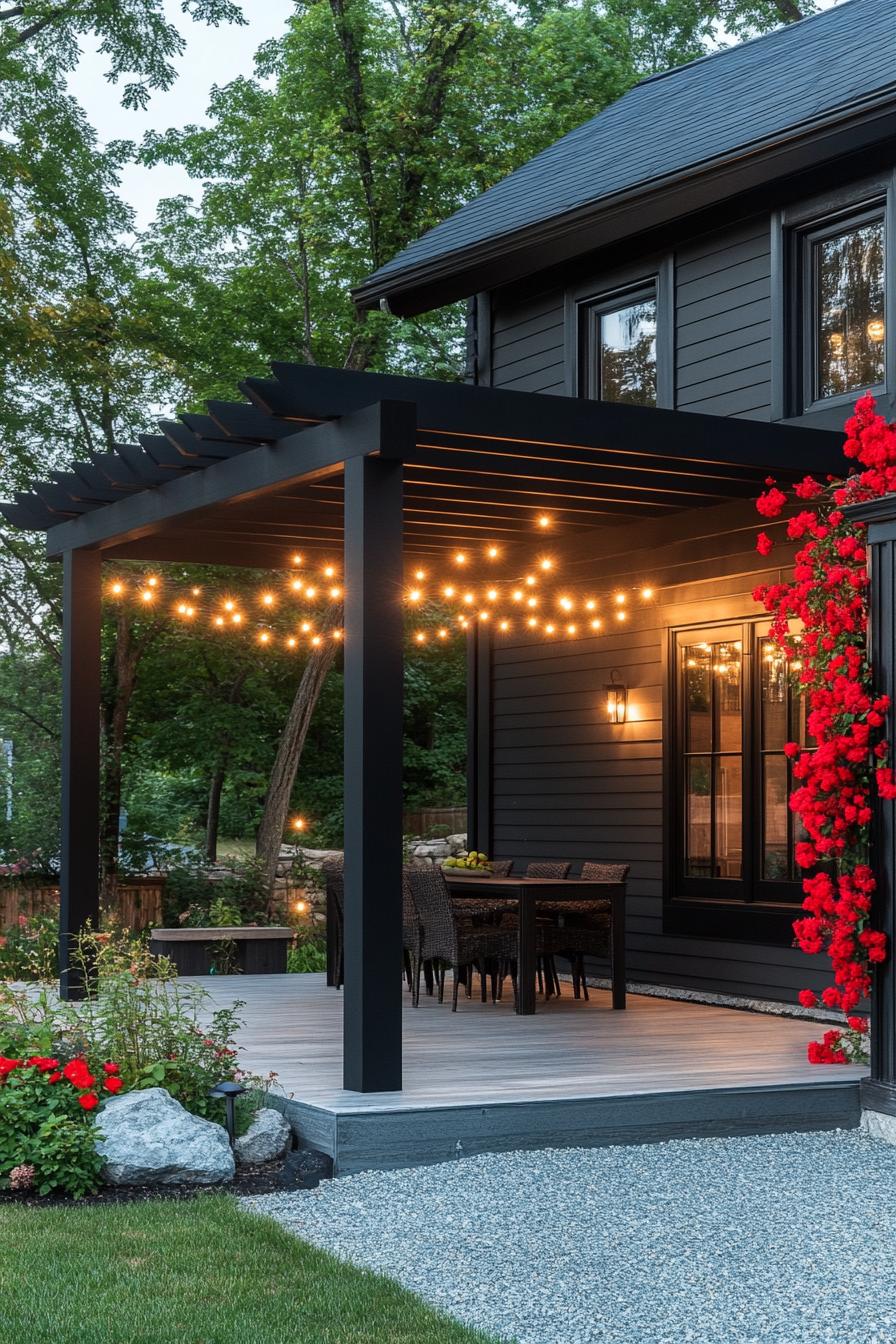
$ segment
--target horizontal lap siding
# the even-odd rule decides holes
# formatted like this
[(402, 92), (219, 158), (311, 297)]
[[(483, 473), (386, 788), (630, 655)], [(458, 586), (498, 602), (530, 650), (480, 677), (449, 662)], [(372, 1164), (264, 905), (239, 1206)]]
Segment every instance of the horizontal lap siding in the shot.
[(676, 405), (681, 409), (711, 414), (769, 418), (771, 399), (771, 268), (769, 222), (767, 218), (746, 223), (735, 231), (707, 237), (678, 251), (676, 262)]
[(563, 394), (565, 387), (564, 351), (564, 313), (562, 292), (554, 289), (543, 293), (512, 298), (502, 296), (493, 298), (491, 343), (492, 385), (524, 391)]
[[(663, 605), (635, 612), (626, 630), (560, 645), (496, 646), (493, 665), (493, 851), (496, 858), (514, 858), (520, 866), (537, 859), (601, 860), (630, 863), (627, 938), (630, 980), (763, 998), (792, 1000), (798, 987), (822, 985), (823, 965), (789, 948), (664, 935), (662, 925), (663, 873), (663, 650), (669, 626), (757, 614), (749, 593), (757, 580), (755, 552), (746, 551), (751, 539), (745, 533), (744, 552), (730, 577), (686, 584), (664, 594)], [(611, 726), (602, 715), (603, 689), (614, 669), (629, 689), (629, 718), (624, 726)], [(656, 552), (619, 558), (610, 568), (616, 572), (648, 574), (660, 586)], [(723, 538), (693, 542), (693, 564), (718, 554), (716, 574), (732, 562)]]

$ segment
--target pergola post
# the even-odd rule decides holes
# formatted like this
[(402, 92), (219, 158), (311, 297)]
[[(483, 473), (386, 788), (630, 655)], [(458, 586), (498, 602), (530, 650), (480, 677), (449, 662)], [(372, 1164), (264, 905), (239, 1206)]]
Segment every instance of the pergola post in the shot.
[(344, 477), (345, 518), (344, 837), (345, 966), (343, 1075), (345, 1089), (363, 1092), (400, 1090), (402, 1083), (402, 926), (403, 586), (403, 466), (400, 453), (414, 435), (413, 406), (386, 402), (380, 407), (378, 455), (347, 459)]
[(86, 989), (81, 969), (70, 966), (76, 936), (89, 920), (96, 927), (99, 911), (100, 737), (100, 697), (101, 553), (97, 550), (66, 550), (63, 559), (62, 724), (61, 781), (60, 944), (60, 992), (63, 999), (83, 998)]
[[(862, 1081), (862, 1102), (865, 1109), (896, 1118), (896, 898), (896, 805), (879, 799), (875, 806), (873, 863), (878, 885), (872, 909), (873, 926), (888, 935), (888, 960), (875, 967), (870, 1016), (871, 1027), (870, 1076)], [(896, 495), (848, 509), (850, 516), (867, 522), (871, 576), (869, 646), (876, 690), (890, 697), (891, 703), (885, 735), (892, 745), (896, 728), (896, 714), (892, 703), (896, 689)]]
[(477, 624), (469, 630), (467, 641), (467, 847), (492, 854), (491, 747), (491, 721), (492, 641), (489, 629)]

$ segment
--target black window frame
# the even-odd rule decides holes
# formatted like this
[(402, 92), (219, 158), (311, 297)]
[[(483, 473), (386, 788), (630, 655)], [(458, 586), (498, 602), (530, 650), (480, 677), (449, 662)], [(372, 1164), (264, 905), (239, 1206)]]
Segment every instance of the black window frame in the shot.
[[(677, 935), (789, 945), (793, 942), (792, 923), (798, 914), (802, 897), (801, 880), (768, 880), (762, 877), (763, 809), (761, 759), (761, 678), (759, 666), (759, 641), (768, 634), (768, 619), (750, 617), (675, 627), (668, 631), (664, 724), (664, 932)], [(744, 837), (741, 878), (691, 877), (685, 876), (685, 834), (686, 798), (684, 736), (684, 679), (681, 675), (681, 650), (689, 644), (721, 638), (742, 643), (742, 833)]]
[(896, 173), (890, 171), (838, 187), (829, 193), (774, 211), (771, 222), (772, 289), (772, 420), (806, 421), (840, 428), (860, 392), (849, 392), (826, 398), (816, 397), (814, 309), (807, 273), (811, 267), (812, 243), (836, 235), (871, 219), (883, 219), (886, 345), (884, 381), (872, 389), (884, 414), (896, 407)]
[(674, 258), (670, 255), (642, 262), (638, 267), (621, 269), (589, 279), (566, 289), (564, 334), (565, 348), (565, 395), (587, 399), (596, 399), (592, 373), (593, 323), (603, 313), (615, 311), (627, 301), (652, 293), (655, 298), (657, 318), (656, 347), (656, 407), (673, 410), (675, 403), (674, 335)]

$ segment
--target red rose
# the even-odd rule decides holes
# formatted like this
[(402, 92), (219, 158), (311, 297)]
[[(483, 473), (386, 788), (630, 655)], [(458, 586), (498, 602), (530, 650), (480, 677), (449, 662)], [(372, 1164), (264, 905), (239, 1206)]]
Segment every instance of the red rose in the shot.
[(808, 989), (804, 989), (799, 992), (798, 999), (800, 1004), (806, 1008), (815, 1008), (818, 1002), (816, 994), (812, 991)]
[(850, 1016), (847, 1020), (850, 1029), (860, 1034), (865, 1034), (868, 1030), (868, 1019), (856, 1016)]
[(98, 1104), (98, 1098), (94, 1092), (86, 1092), (78, 1097), (79, 1105), (84, 1109), (89, 1111), (95, 1109)]
[(113, 1075), (106, 1078), (104, 1086), (107, 1091), (114, 1094), (118, 1092), (122, 1089), (123, 1085), (122, 1079)]
[(774, 541), (762, 530), (757, 536), (756, 549), (761, 556), (768, 556), (774, 548)]
[(108, 1075), (118, 1074), (120, 1070), (120, 1065), (113, 1062), (107, 1062), (103, 1064), (103, 1070)]

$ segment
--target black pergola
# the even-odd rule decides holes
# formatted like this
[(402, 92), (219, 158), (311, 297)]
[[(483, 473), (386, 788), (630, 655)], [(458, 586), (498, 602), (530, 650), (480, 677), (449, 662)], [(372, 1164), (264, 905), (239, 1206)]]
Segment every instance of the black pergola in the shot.
[[(842, 435), (826, 431), (472, 386), (276, 363), (272, 380), (248, 379), (246, 403), (209, 402), (207, 415), (186, 415), (133, 444), (78, 462), (0, 508), (10, 523), (47, 532), (48, 553), (64, 564), (61, 953), (66, 968), (71, 935), (98, 915), (99, 754), (101, 565), (104, 558), (279, 568), (290, 550), (345, 551), (345, 945), (344, 1085), (354, 1091), (389, 1091), (401, 1088), (401, 985), (380, 970), (401, 957), (403, 579), (405, 563), (494, 539), (510, 546), (530, 535), (534, 513), (547, 509), (568, 535), (757, 495), (769, 472), (782, 481), (838, 470)], [(471, 768), (488, 744), (476, 709), (475, 676), (489, 652), (485, 639), (471, 639), (473, 698), (470, 720)], [(75, 996), (81, 987), (64, 971), (62, 992)], [(473, 787), (469, 806), (474, 826), (478, 804)]]

